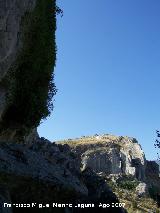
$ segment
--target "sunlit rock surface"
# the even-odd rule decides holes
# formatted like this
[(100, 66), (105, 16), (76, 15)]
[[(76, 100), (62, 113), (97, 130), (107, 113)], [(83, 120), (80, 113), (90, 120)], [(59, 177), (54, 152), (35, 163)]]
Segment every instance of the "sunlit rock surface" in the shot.
[(130, 175), (136, 178), (141, 181), (145, 181), (145, 175), (146, 161), (144, 153), (141, 147), (135, 138), (128, 137), (124, 137), (120, 136), (121, 137), (105, 134), (107, 135), (97, 135), (90, 137), (85, 137), (77, 139), (67, 140), (69, 141), (63, 141), (63, 143), (67, 143), (71, 147), (72, 151), (78, 155), (82, 162), (82, 170), (88, 167), (92, 168), (95, 172), (100, 173), (104, 173), (107, 175)]

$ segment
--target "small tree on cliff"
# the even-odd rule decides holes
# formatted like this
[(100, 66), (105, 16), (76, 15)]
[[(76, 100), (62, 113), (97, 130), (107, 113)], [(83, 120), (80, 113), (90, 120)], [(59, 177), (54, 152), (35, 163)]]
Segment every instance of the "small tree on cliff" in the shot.
[(60, 14), (62, 18), (63, 16), (63, 11), (60, 7), (56, 6), (56, 12), (59, 16)]
[[(160, 149), (160, 139), (159, 141), (160, 135), (160, 131), (158, 130), (156, 130), (157, 138), (155, 141), (155, 145), (154, 143), (155, 148), (156, 148)], [(157, 151), (158, 159), (160, 159), (159, 153)]]

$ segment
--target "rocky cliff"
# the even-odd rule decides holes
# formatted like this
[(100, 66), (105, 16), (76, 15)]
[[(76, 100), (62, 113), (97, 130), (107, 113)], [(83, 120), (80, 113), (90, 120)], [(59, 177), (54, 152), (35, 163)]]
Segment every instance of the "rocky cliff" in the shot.
[(51, 100), (56, 91), (53, 81), (53, 69), (55, 65), (56, 53), (55, 35), (56, 25), (56, 2), (51, 0), (38, 0), (40, 1), (32, 0), (2, 0), (0, 3), (0, 138), (6, 140), (23, 140), (23, 137), (29, 135), (39, 124), (41, 120), (49, 115), (52, 108)]
[[(78, 139), (78, 143), (71, 140), (67, 143), (63, 142), (57, 144), (52, 143), (45, 139), (36, 137), (31, 143), (17, 144), (13, 142), (0, 142), (0, 149), (0, 212), (4, 213), (9, 212), (46, 212), (92, 212), (96, 211), (100, 212), (119, 213), (127, 212), (120, 205), (124, 205), (128, 212), (133, 212), (146, 213), (152, 210), (159, 211), (155, 202), (150, 199), (146, 191), (146, 186), (143, 181), (149, 180), (152, 185), (155, 175), (159, 185), (159, 178), (157, 175), (157, 168), (152, 162), (146, 163), (142, 150), (134, 155), (137, 159), (139, 155), (145, 169), (145, 174), (136, 176), (136, 167), (129, 165), (134, 168), (135, 173), (128, 173), (128, 169), (126, 170), (121, 169), (121, 163), (115, 160), (115, 152), (117, 157), (121, 149), (113, 140), (109, 140), (104, 143), (99, 138), (89, 137)], [(125, 142), (122, 143), (123, 148), (128, 147), (127, 142), (130, 143), (129, 150), (125, 150), (127, 156), (130, 149), (135, 150), (134, 146), (141, 148), (134, 139), (129, 139), (125, 137)], [(85, 145), (87, 144), (90, 153), (94, 152), (94, 157), (91, 154), (92, 161), (81, 160), (80, 156), (84, 157), (84, 153), (87, 151)], [(31, 208), (26, 209), (22, 206), (17, 209), (16, 204), (25, 204), (32, 205), (33, 202), (35, 206)], [(65, 206), (57, 208), (57, 204), (72, 204), (72, 207)], [(106, 207), (106, 205), (113, 205), (113, 202), (121, 207)], [(106, 142), (110, 144), (108, 148), (102, 149)], [(12, 208), (4, 207), (4, 203), (10, 204)], [(94, 207), (87, 208), (87, 204), (93, 204)], [(101, 160), (97, 162), (95, 158), (99, 159), (103, 159), (101, 164)], [(103, 158), (98, 156), (102, 155), (98, 152), (101, 151)], [(107, 159), (104, 163), (104, 154)], [(82, 207), (76, 208), (77, 205), (82, 205)], [(114, 137), (107, 135), (108, 139)], [(141, 167), (140, 172), (144, 170)], [(97, 139), (99, 144), (97, 147)], [(92, 152), (89, 148), (92, 148)], [(131, 159), (133, 156), (129, 156)], [(90, 155), (88, 155), (88, 160)], [(152, 195), (157, 196), (157, 194)]]
[(87, 137), (81, 138), (74, 140), (70, 140), (66, 143), (71, 147), (72, 151), (78, 155), (82, 162), (82, 170), (88, 167), (92, 168), (97, 173), (103, 173), (107, 175), (125, 175), (132, 176), (136, 178), (141, 181), (145, 181), (146, 177), (145, 175), (146, 161), (144, 153), (136, 139), (127, 137), (121, 137), (105, 134), (107, 135), (98, 135), (91, 137)]
[[(157, 202), (158, 206), (160, 202), (160, 185), (159, 168), (155, 161), (147, 161), (144, 153), (141, 147), (138, 142), (135, 138), (119, 136), (105, 134), (103, 135), (96, 135), (87, 137), (83, 137), (75, 139), (71, 139), (59, 142), (57, 143), (68, 144), (72, 151), (78, 158), (81, 165), (81, 169), (82, 171), (88, 168), (90, 168), (107, 181), (111, 183), (111, 186), (114, 186), (113, 189), (117, 194), (120, 197), (127, 203), (129, 197), (130, 201), (129, 207), (131, 204), (132, 200), (137, 200), (137, 197), (151, 197)], [(130, 190), (130, 195), (126, 195), (126, 190)], [(151, 201), (146, 201), (152, 206)], [(138, 205), (143, 206), (145, 202)], [(143, 211), (140, 212), (145, 212), (144, 208)], [(139, 204), (141, 202), (138, 200)], [(145, 208), (150, 208), (149, 206)], [(129, 196), (132, 194), (132, 197)]]
[[(36, 0), (24, 0), (22, 4), (21, 1), (15, 0), (8, 0), (4, 1), (1, 1), (0, 4), (0, 56), (0, 81), (4, 78), (12, 64), (16, 59), (17, 53), (21, 47), (22, 45), (20, 35), (21, 37), (22, 32), (21, 25), (22, 17), (24, 17), (25, 13), (28, 12), (32, 11), (35, 7)], [(1, 110), (1, 115), (3, 112), (3, 110)]]
[[(57, 212), (92, 212), (97, 209), (100, 212), (123, 213), (127, 212), (120, 206), (119, 208), (115, 207), (102, 208), (102, 205), (99, 207), (100, 204), (111, 205), (116, 202), (119, 206), (119, 201), (116, 195), (114, 194), (109, 186), (102, 177), (98, 176), (92, 169), (86, 169), (82, 172), (81, 172), (79, 163), (75, 155), (71, 151), (69, 145), (64, 145), (52, 143), (42, 137), (33, 142), (35, 143), (28, 144), (0, 143), (0, 212), (4, 213), (9, 212), (44, 212), (48, 213)], [(31, 208), (25, 209), (23, 205), (24, 204), (32, 205), (32, 203), (36, 204)], [(88, 204), (92, 204), (95, 208), (85, 208), (83, 207)], [(3, 203), (9, 203), (11, 207), (5, 207)], [(16, 209), (16, 204), (22, 204), (22, 206)], [(66, 204), (66, 206), (58, 207), (56, 206), (59, 205)], [(72, 206), (68, 208), (67, 204), (71, 204)], [(41, 207), (42, 203), (44, 207)], [(79, 207), (74, 207), (79, 205)]]
[[(108, 135), (91, 137), (86, 137), (82, 139), (72, 140), (67, 144), (56, 144), (38, 136), (36, 129), (42, 119), (46, 118), (50, 113), (53, 107), (51, 100), (56, 91), (54, 83), (54, 76), (53, 72), (55, 64), (56, 58), (55, 29), (56, 31), (56, 13), (57, 9), (55, 0), (1, 0), (0, 3), (0, 213), (35, 212), (43, 212), (50, 213), (63, 212), (67, 213), (74, 212), (96, 212), (123, 213), (127, 212), (124, 208), (126, 200), (119, 200), (116, 194), (111, 190), (110, 180), (106, 178), (111, 175), (115, 178), (118, 184), (116, 188), (123, 186), (130, 188), (137, 186), (138, 196), (146, 193), (144, 182), (148, 183), (153, 189), (153, 172), (157, 181), (154, 187), (159, 183), (159, 178), (156, 173), (156, 166), (151, 163), (147, 164), (143, 152), (135, 139), (124, 137), (117, 137)], [(157, 210), (156, 205), (149, 200), (144, 203), (151, 203), (153, 207)], [(131, 180), (125, 179), (122, 176), (131, 177)], [(152, 209), (146, 206), (144, 212)], [(157, 197), (157, 192), (154, 191), (153, 195)], [(126, 191), (127, 196), (132, 192)], [(133, 213), (136, 208), (132, 206)]]
[(7, 97), (8, 89), (9, 89), (5, 82), (11, 67), (16, 60), (18, 52), (19, 52), (22, 47), (22, 27), (21, 29), (22, 18), (24, 17), (25, 13), (33, 10), (35, 6), (36, 0), (24, 0), (22, 4), (20, 1), (14, 0), (15, 1), (9, 0), (5, 0), (7, 1), (1, 1), (0, 4), (0, 57), (0, 122), (2, 122), (2, 117), (4, 114), (6, 110), (7, 106)]

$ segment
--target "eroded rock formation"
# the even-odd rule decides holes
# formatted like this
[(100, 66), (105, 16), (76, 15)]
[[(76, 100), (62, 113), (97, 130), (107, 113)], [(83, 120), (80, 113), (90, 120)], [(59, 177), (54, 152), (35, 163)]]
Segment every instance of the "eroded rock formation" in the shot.
[(104, 135), (100, 136), (97, 136), (81, 138), (76, 140), (71, 140), (67, 142), (71, 147), (73, 152), (77, 154), (82, 161), (82, 169), (89, 167), (96, 171), (94, 172), (100, 173), (104, 173), (107, 175), (129, 175), (134, 177), (141, 181), (145, 181), (145, 175), (146, 161), (144, 153), (136, 139), (127, 137), (121, 137), (109, 135)]
[(71, 139), (63, 141), (61, 143), (70, 145), (72, 151), (78, 156), (79, 162), (81, 162), (81, 169), (82, 171), (88, 168), (92, 169), (99, 175), (107, 179), (112, 181), (117, 184), (117, 187), (131, 188), (135, 188), (137, 196), (141, 197), (150, 196), (158, 202), (160, 203), (159, 199), (160, 189), (160, 183), (159, 168), (158, 164), (154, 161), (147, 161), (143, 151), (137, 140), (134, 138), (129, 137), (115, 136), (107, 134), (103, 135), (97, 135), (89, 137), (84, 137), (75, 139)]

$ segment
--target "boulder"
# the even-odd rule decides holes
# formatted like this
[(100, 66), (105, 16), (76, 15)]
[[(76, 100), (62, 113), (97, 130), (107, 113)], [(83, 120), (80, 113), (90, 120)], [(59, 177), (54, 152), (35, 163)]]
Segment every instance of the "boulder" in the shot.
[(136, 188), (136, 192), (139, 198), (140, 197), (144, 197), (148, 195), (148, 188), (146, 183), (141, 182), (141, 184), (140, 182)]

